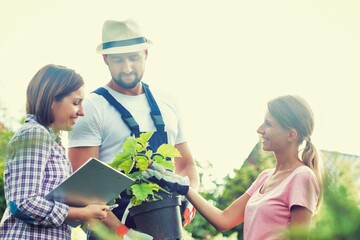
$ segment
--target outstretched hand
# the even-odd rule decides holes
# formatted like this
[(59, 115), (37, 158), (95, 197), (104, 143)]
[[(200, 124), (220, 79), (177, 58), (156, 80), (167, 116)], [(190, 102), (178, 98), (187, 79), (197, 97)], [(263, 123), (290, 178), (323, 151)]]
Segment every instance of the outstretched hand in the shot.
[(181, 195), (186, 195), (189, 190), (189, 186), (190, 182), (188, 177), (179, 176), (174, 173), (170, 171), (168, 171), (163, 167), (157, 163), (153, 163), (150, 168), (143, 172), (142, 171), (142, 176), (146, 179), (150, 181), (158, 184), (163, 188), (169, 191), (170, 192), (176, 192)]

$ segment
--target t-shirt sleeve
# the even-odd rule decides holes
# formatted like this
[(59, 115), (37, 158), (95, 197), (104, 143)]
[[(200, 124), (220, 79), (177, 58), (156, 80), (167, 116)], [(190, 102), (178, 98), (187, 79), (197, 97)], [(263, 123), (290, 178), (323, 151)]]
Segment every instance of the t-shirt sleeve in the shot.
[(185, 129), (186, 129), (185, 123), (182, 114), (181, 105), (180, 105), (175, 97), (169, 94), (162, 91), (159, 91), (155, 90), (154, 92), (157, 97), (157, 101), (161, 101), (165, 106), (166, 104), (167, 110), (165, 111), (172, 111), (174, 116), (172, 117), (174, 118), (169, 120), (172, 121), (176, 122), (176, 126), (172, 126), (176, 129), (175, 142), (172, 144), (179, 144), (183, 143), (187, 141), (186, 137), (186, 133)]
[(183, 121), (182, 116), (178, 109), (176, 108), (177, 111), (176, 111), (178, 118), (178, 132), (175, 142), (175, 144), (178, 144), (186, 142), (186, 137), (184, 125)]
[(320, 191), (318, 182), (316, 177), (314, 173), (310, 169), (307, 171), (303, 171), (296, 174), (292, 179), (289, 186), (289, 193), (288, 197), (289, 201), (289, 211), (292, 206), (296, 205), (304, 207), (308, 209), (313, 213), (315, 212), (317, 203), (319, 198)]

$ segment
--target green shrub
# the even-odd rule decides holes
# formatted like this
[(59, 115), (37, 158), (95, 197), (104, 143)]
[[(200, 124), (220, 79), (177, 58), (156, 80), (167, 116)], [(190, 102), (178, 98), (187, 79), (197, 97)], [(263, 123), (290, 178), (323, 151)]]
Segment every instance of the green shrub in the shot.
[(7, 144), (11, 138), (13, 134), (13, 132), (9, 130), (5, 129), (4, 128), (1, 132), (0, 130), (0, 220), (6, 208), (6, 203), (4, 195), (4, 178), (3, 180), (4, 172), (4, 164), (6, 153), (6, 148)]

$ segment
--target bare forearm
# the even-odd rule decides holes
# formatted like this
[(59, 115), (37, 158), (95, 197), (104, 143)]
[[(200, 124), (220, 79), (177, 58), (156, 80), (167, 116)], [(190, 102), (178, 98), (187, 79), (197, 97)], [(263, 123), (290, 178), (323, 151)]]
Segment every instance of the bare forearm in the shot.
[(212, 225), (219, 231), (224, 231), (229, 229), (243, 222), (244, 220), (244, 214), (246, 205), (250, 197), (248, 194), (244, 194), (238, 198), (228, 207), (224, 210), (221, 210), (214, 206), (195, 191), (191, 187), (186, 196), (187, 198), (193, 205), (200, 214)]
[(89, 158), (93, 157), (99, 159), (99, 147), (97, 146), (93, 147), (79, 147), (69, 148), (68, 151), (68, 156), (71, 163), (74, 171), (76, 170), (84, 164)]
[(87, 219), (86, 214), (83, 210), (83, 208), (80, 208), (70, 207), (68, 214), (65, 220), (65, 221), (69, 222), (74, 221), (79, 221), (79, 222), (83, 221)]
[(196, 209), (207, 221), (219, 231), (224, 231), (226, 227), (224, 226), (223, 211), (217, 208), (201, 196), (193, 189), (190, 187), (189, 191), (186, 196), (189, 201), (191, 202)]

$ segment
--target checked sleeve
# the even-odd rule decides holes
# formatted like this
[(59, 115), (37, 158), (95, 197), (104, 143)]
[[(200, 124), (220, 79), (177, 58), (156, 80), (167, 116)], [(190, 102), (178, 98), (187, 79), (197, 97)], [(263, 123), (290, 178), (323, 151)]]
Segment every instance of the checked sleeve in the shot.
[(58, 202), (49, 201), (45, 199), (45, 195), (64, 180), (71, 172), (71, 168), (66, 157), (65, 150), (57, 144), (47, 129), (41, 126), (36, 126), (32, 125), (17, 132), (9, 143), (8, 154), (6, 161), (5, 175), (6, 183), (5, 193), (11, 212), (15, 217), (32, 224), (55, 227), (60, 226), (64, 222), (69, 210), (68, 206)]

